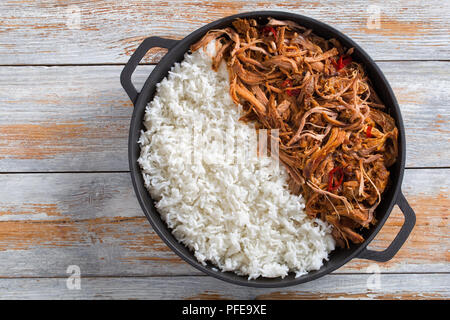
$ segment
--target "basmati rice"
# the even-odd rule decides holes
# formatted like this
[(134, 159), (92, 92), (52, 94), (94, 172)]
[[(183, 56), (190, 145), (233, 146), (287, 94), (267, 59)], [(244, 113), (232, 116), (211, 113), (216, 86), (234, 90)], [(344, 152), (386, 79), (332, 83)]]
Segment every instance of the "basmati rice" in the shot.
[(320, 268), (335, 246), (330, 225), (318, 219), (311, 219), (304, 212), (303, 197), (290, 194), (287, 183), (288, 176), (283, 166), (274, 166), (274, 159), (267, 156), (259, 156), (254, 152), (248, 152), (245, 158), (237, 151), (235, 157), (229, 155), (230, 146), (244, 145), (235, 141), (254, 141), (255, 127), (239, 121), (241, 111), (232, 101), (228, 91), (229, 85), (228, 72), (223, 64), (217, 73), (211, 69), (211, 55), (214, 50), (214, 42), (210, 42), (206, 52), (199, 50), (191, 54), (186, 54), (184, 60), (173, 67), (167, 78), (158, 84), (154, 98), (147, 107), (144, 121), (146, 129), (140, 136), (141, 155), (138, 161), (141, 166), (146, 186), (150, 193), (160, 214), (177, 239), (193, 251), (199, 262), (203, 264), (210, 262), (223, 271), (232, 271), (252, 279), (260, 277), (284, 277), (291, 271), (298, 276)]

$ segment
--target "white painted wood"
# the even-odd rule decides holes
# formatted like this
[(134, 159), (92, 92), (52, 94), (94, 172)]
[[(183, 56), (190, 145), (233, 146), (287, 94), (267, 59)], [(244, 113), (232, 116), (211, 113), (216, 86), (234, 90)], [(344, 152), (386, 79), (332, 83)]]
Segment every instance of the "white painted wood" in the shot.
[(372, 273), (356, 275), (328, 275), (314, 281), (291, 287), (277, 289), (251, 288), (232, 285), (210, 277), (201, 276), (185, 277), (163, 277), (85, 278), (81, 268), (80, 290), (69, 290), (67, 286), (67, 277), (61, 278), (30, 278), (0, 279), (0, 299), (160, 299), (164, 300), (187, 299), (262, 299), (266, 300), (279, 299), (396, 299), (402, 300), (411, 299), (450, 299), (450, 274), (382, 274), (378, 277)]
[[(254, 0), (244, 1), (239, 0), (194, 2), (183, 0), (146, 0), (121, 1), (115, 0), (65, 2), (58, 1), (29, 2), (7, 0), (0, 2), (0, 64), (61, 64), (124, 63), (142, 40), (150, 36), (159, 36), (180, 39), (203, 25), (223, 17), (241, 12), (264, 10), (285, 11), (305, 15), (322, 21), (329, 24), (348, 35), (361, 45), (373, 57), (380, 60), (405, 59), (411, 60), (424, 59), (450, 59), (450, 26), (447, 18), (450, 8), (438, 0), (425, 1), (417, 0), (386, 2), (369, 2), (362, 0), (341, 2), (332, 0), (320, 1), (301, 1), (291, 0), (282, 2), (266, 0), (258, 1)], [(158, 61), (161, 55), (161, 51), (155, 51), (149, 57), (149, 61)], [(379, 15), (379, 29), (376, 23)]]
[[(6, 172), (17, 171), (21, 172), (38, 171), (59, 171), (128, 170), (127, 150), (129, 125), (133, 109), (132, 105), (120, 84), (119, 78), (122, 67), (116, 66), (86, 67), (0, 67), (0, 162), (0, 171)], [(142, 66), (137, 69), (134, 80), (140, 88), (154, 66)]]
[[(0, 172), (90, 171), (128, 171), (127, 149), (129, 124), (132, 112), (132, 105), (119, 83), (119, 76), (123, 66), (68, 66), (63, 67), (0, 67), (0, 163)], [(407, 167), (441, 167), (450, 166), (450, 151), (448, 147), (450, 127), (450, 99), (445, 90), (450, 87), (450, 62), (383, 62), (379, 64), (394, 89), (400, 103), (407, 135)], [(153, 68), (152, 66), (139, 66), (133, 79), (139, 89)]]
[[(63, 277), (68, 265), (75, 264), (80, 266), (86, 276), (147, 276), (170, 275), (197, 275), (202, 274), (176, 256), (153, 231), (137, 203), (128, 173), (57, 173), (51, 174), (0, 174), (0, 277)], [(417, 214), (417, 224), (411, 236), (394, 259), (386, 263), (377, 263), (382, 273), (405, 272), (450, 272), (447, 255), (450, 245), (448, 217), (445, 213), (449, 211), (450, 169), (430, 169), (426, 170), (406, 170), (403, 187), (406, 197)], [(401, 213), (396, 209), (371, 245), (375, 249), (386, 248), (398, 232), (403, 220)], [(365, 273), (371, 261), (355, 259), (336, 272), (340, 273)]]
[[(447, 92), (450, 85), (450, 38), (449, 7), (439, 1), (404, 0), (388, 3), (357, 1), (267, 1), (216, 0), (200, 3), (182, 0), (154, 1), (84, 0), (73, 2), (57, 1), (31, 2), (4, 0), (0, 5), (0, 299), (327, 299), (449, 299), (450, 267), (448, 256), (450, 245), (448, 217), (450, 171), (446, 169), (406, 169), (403, 191), (417, 215), (417, 224), (411, 236), (392, 261), (375, 265), (380, 268), (380, 288), (369, 289), (367, 268), (374, 266), (370, 261), (355, 259), (334, 273), (309, 283), (285, 289), (259, 289), (238, 287), (205, 276), (172, 253), (150, 227), (135, 198), (128, 173), (111, 171), (127, 171), (127, 138), (132, 106), (119, 83), (119, 76), (124, 64), (143, 39), (152, 35), (180, 39), (207, 23), (238, 12), (258, 10), (277, 10), (298, 13), (318, 19), (333, 26), (353, 38), (377, 61), (393, 87), (401, 106), (407, 137), (407, 167), (449, 167), (450, 102)], [(384, 249), (395, 236), (404, 220), (397, 207), (370, 248)], [(68, 265), (78, 265), (81, 269), (81, 290), (68, 290), (66, 285)], [(135, 76), (138, 88), (143, 83), (154, 66), (139, 66)], [(154, 49), (146, 57), (143, 62), (158, 63), (165, 50)], [(46, 65), (50, 67), (10, 66), (9, 65)], [(377, 9), (381, 28), (370, 28), (377, 23)], [(31, 172), (59, 172), (73, 173), (36, 174)], [(105, 171), (85, 173), (79, 171)]]

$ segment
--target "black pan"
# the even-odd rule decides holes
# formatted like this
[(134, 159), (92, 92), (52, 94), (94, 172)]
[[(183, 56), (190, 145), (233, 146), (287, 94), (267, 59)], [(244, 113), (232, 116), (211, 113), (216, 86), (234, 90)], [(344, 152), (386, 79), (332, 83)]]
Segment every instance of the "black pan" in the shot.
[[(407, 239), (415, 224), (415, 215), (402, 193), (401, 188), (405, 164), (405, 131), (398, 103), (390, 86), (379, 68), (363, 49), (348, 37), (335, 29), (323, 23), (305, 16), (290, 13), (270, 11), (244, 13), (227, 17), (211, 23), (193, 32), (181, 40), (174, 40), (157, 37), (151, 37), (144, 40), (133, 54), (121, 73), (121, 83), (134, 105), (129, 134), (129, 163), (133, 186), (140, 204), (146, 216), (156, 232), (174, 252), (193, 266), (209, 275), (231, 283), (247, 286), (272, 288), (294, 285), (313, 280), (325, 275), (337, 269), (354, 258), (361, 258), (381, 262), (389, 261), (398, 251)], [(376, 211), (377, 225), (365, 231), (363, 235), (366, 240), (361, 244), (352, 246), (348, 249), (336, 249), (330, 254), (329, 259), (320, 269), (296, 278), (293, 273), (283, 279), (279, 278), (261, 278), (249, 280), (245, 277), (229, 272), (214, 271), (213, 265), (202, 266), (196, 259), (191, 251), (177, 241), (159, 215), (149, 194), (145, 187), (140, 168), (137, 162), (140, 154), (140, 148), (137, 142), (143, 127), (143, 120), (146, 106), (153, 97), (157, 85), (166, 75), (175, 62), (180, 62), (191, 45), (199, 40), (208, 30), (228, 27), (235, 18), (253, 18), (264, 22), (269, 17), (284, 20), (291, 20), (307, 28), (311, 28), (315, 34), (324, 38), (336, 38), (347, 48), (354, 47), (353, 59), (363, 64), (380, 98), (388, 108), (387, 112), (395, 119), (399, 132), (399, 152), (398, 159), (395, 165), (391, 167), (391, 184), (384, 194), (381, 202)], [(395, 203), (399, 206), (405, 218), (403, 226), (387, 249), (380, 251), (374, 251), (366, 248), (383, 226), (390, 214)], [(131, 77), (139, 62), (152, 47), (168, 48), (168, 52), (154, 69), (146, 81), (141, 91), (137, 92), (131, 81)]]

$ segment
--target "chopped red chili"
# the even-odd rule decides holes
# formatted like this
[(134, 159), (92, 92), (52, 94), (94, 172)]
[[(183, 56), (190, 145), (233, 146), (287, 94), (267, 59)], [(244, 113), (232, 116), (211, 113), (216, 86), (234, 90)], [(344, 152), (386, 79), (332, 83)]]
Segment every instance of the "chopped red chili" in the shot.
[(273, 27), (267, 26), (263, 28), (263, 32), (266, 36), (267, 35), (271, 33), (272, 33), (276, 41), (277, 39), (277, 35), (276, 31)]
[(345, 56), (341, 55), (338, 60), (337, 62), (333, 59), (331, 59), (331, 63), (334, 65), (337, 70), (338, 71), (345, 67), (347, 65), (352, 62), (352, 58), (349, 56)]
[(290, 87), (292, 86), (292, 80), (290, 79), (285, 79), (287, 80), (283, 81), (281, 85), (283, 88)]
[(288, 88), (293, 86), (291, 85), (293, 84), (291, 79), (286, 79), (286, 80), (282, 82), (281, 86), (284, 88), (285, 88), (286, 93), (290, 96), (296, 96), (300, 94), (300, 89)]
[(289, 96), (298, 96), (300, 94), (301, 90), (299, 89), (294, 89), (288, 88), (287, 87), (286, 92)]
[(347, 57), (343, 58), (343, 65), (344, 67), (352, 62), (352, 60), (351, 56), (345, 56)]
[(373, 127), (369, 125), (367, 128), (366, 132), (366, 136), (367, 138), (371, 138), (372, 136), (372, 129)]
[[(328, 190), (329, 192), (333, 191), (339, 187), (342, 183), (344, 178), (344, 173), (342, 168), (340, 167), (335, 167), (334, 169), (329, 172), (328, 186)], [(334, 174), (337, 173), (337, 177), (339, 179), (335, 182), (334, 178)]]

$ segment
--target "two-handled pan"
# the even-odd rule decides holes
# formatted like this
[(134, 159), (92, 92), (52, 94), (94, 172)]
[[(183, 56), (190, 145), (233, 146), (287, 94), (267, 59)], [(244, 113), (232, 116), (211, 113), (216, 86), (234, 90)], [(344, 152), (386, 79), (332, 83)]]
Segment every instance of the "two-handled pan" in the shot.
[[(227, 17), (211, 23), (193, 32), (182, 40), (174, 40), (157, 37), (151, 37), (144, 40), (133, 54), (121, 73), (121, 83), (134, 105), (129, 134), (129, 163), (133, 186), (140, 204), (144, 212), (154, 229), (170, 248), (182, 258), (196, 268), (212, 276), (234, 284), (257, 287), (282, 287), (298, 284), (316, 279), (337, 269), (354, 258), (361, 258), (381, 262), (391, 260), (407, 239), (415, 224), (415, 215), (402, 193), (401, 188), (405, 165), (405, 131), (398, 103), (390, 86), (380, 69), (362, 48), (349, 38), (335, 29), (319, 21), (303, 16), (291, 13), (268, 11), (244, 13)], [(198, 262), (191, 251), (177, 241), (164, 222), (155, 208), (154, 203), (145, 187), (141, 171), (137, 161), (141, 152), (138, 141), (143, 125), (145, 107), (153, 97), (157, 84), (166, 76), (174, 63), (181, 61), (191, 45), (199, 40), (208, 30), (223, 28), (231, 25), (232, 21), (237, 18), (253, 18), (264, 22), (270, 17), (281, 20), (292, 20), (305, 27), (312, 29), (315, 34), (324, 38), (336, 38), (347, 48), (355, 48), (352, 59), (363, 64), (376, 92), (387, 107), (387, 112), (395, 119), (399, 132), (399, 152), (397, 161), (390, 169), (391, 185), (384, 193), (381, 202), (375, 211), (378, 224), (365, 231), (363, 235), (366, 240), (361, 244), (353, 245), (348, 249), (336, 249), (330, 254), (329, 258), (320, 269), (296, 278), (292, 273), (283, 279), (279, 278), (261, 278), (249, 280), (245, 277), (229, 272), (216, 271), (213, 265), (203, 265)], [(390, 245), (384, 251), (374, 251), (367, 248), (368, 244), (373, 240), (388, 218), (394, 205), (398, 205), (405, 217), (403, 226)], [(168, 52), (157, 65), (147, 79), (142, 89), (139, 93), (131, 82), (131, 77), (136, 67), (147, 52), (153, 47), (167, 48)]]

